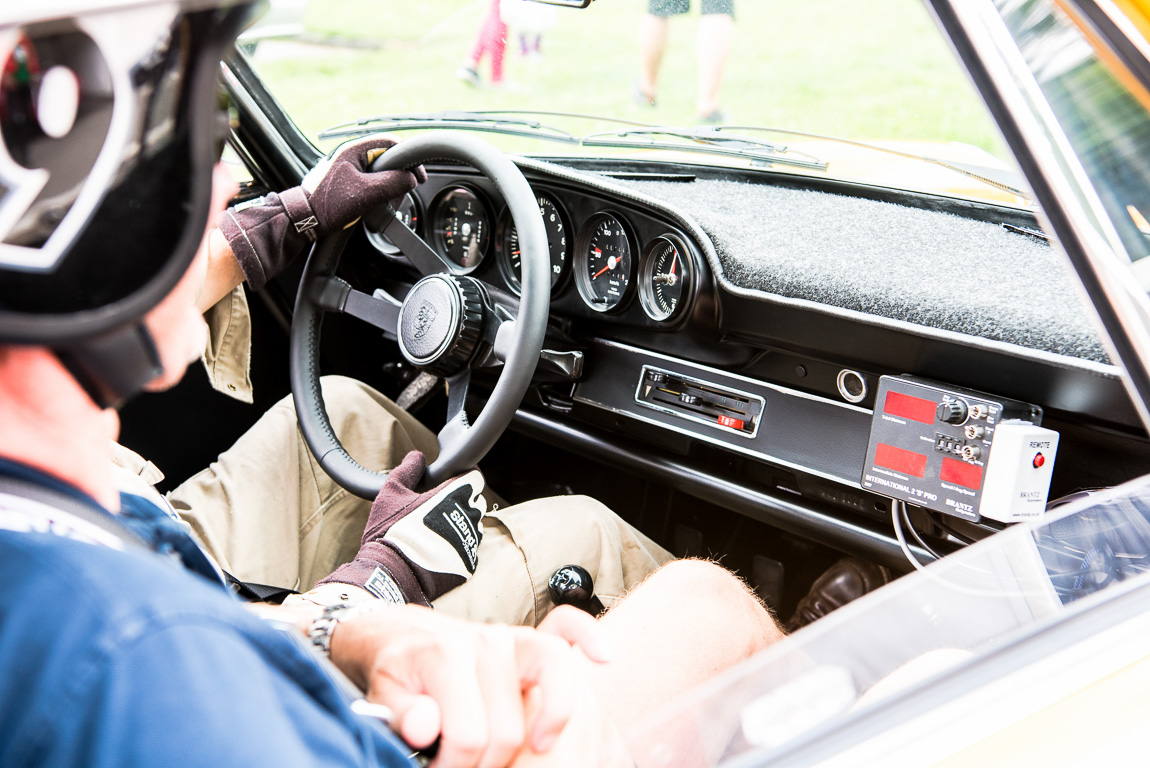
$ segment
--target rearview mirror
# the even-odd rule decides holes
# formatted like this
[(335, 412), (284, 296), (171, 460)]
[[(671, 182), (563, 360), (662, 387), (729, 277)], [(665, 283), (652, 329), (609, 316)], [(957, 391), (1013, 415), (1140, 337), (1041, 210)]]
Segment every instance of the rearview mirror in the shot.
[(535, 2), (566, 7), (577, 8), (585, 8), (589, 6), (593, 0), (529, 0)]

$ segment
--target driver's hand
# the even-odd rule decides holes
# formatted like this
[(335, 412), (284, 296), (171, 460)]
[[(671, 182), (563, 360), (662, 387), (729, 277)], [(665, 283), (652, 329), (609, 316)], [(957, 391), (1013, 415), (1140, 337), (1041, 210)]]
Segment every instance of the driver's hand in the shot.
[(423, 493), (414, 490), (425, 473), (425, 457), (418, 451), (410, 451), (400, 464), (389, 472), (386, 482), (373, 502), (357, 556), (315, 584), (336, 583), (349, 584), (363, 589), (381, 599), (429, 606), (433, 600), (464, 583), (475, 571), (478, 561), (478, 547), (483, 535), (482, 519), (488, 510), (483, 476), (476, 468)]
[(427, 178), (421, 166), (408, 170), (369, 172), (370, 164), (396, 141), (382, 136), (369, 136), (343, 143), (307, 174), (301, 185), (228, 208), (217, 221), (250, 286), (257, 291), (315, 240), (350, 225), (372, 209), (402, 197)]
[(441, 739), (434, 765), (495, 768), (507, 765), (522, 753), (544, 753), (552, 748), (581, 703), (588, 701), (587, 663), (610, 660), (606, 638), (597, 622), (586, 613), (567, 606), (556, 607), (538, 629), (471, 623), (443, 616), (425, 608), (410, 605), (382, 607), (342, 622), (332, 636), (331, 659), (367, 692), (368, 699), (388, 706), (396, 715), (395, 728), (412, 747), (424, 748)]

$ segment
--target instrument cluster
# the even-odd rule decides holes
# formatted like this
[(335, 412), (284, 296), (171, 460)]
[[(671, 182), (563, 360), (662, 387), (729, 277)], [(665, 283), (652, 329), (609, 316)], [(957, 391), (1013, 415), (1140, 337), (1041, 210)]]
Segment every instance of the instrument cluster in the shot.
[[(689, 238), (676, 229), (629, 205), (620, 205), (589, 195), (532, 183), (547, 235), (553, 306), (636, 319), (659, 326), (674, 326), (686, 317), (698, 291), (703, 260)], [(517, 295), (521, 292), (522, 258), (518, 234), (508, 209), (483, 177), (445, 179), (434, 177), (394, 207), (400, 219), (442, 256), (474, 276), (492, 283), (501, 283)], [(365, 224), (369, 240), (385, 256), (403, 261), (402, 251), (369, 224)]]

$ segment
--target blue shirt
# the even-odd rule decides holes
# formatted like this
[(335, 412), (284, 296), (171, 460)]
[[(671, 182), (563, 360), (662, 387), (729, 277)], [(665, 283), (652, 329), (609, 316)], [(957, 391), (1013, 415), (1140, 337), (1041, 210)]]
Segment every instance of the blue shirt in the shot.
[[(53, 534), (0, 529), (0, 766), (304, 766), (319, 765), (410, 766), (407, 749), (379, 724), (350, 712), (346, 697), (324, 670), (294, 638), (250, 614), (220, 586), (188, 573), (176, 559), (137, 549), (119, 550)], [(27, 475), (28, 469), (0, 461), (0, 473)], [(42, 486), (58, 484), (35, 472)], [(66, 491), (97, 506), (72, 488)]]

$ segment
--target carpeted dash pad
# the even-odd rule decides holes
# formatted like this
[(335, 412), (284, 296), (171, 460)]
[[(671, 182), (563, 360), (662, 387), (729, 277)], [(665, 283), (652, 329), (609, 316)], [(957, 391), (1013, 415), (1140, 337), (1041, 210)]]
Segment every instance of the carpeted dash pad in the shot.
[(714, 180), (689, 182), (620, 181), (616, 182), (672, 204), (692, 216), (712, 239), (727, 281), (741, 288), (799, 299), (1106, 364), (1110, 360), (1094, 329), (1088, 310), (1060, 253), (1038, 239), (1004, 230), (1001, 226), (939, 212), (828, 193)]

